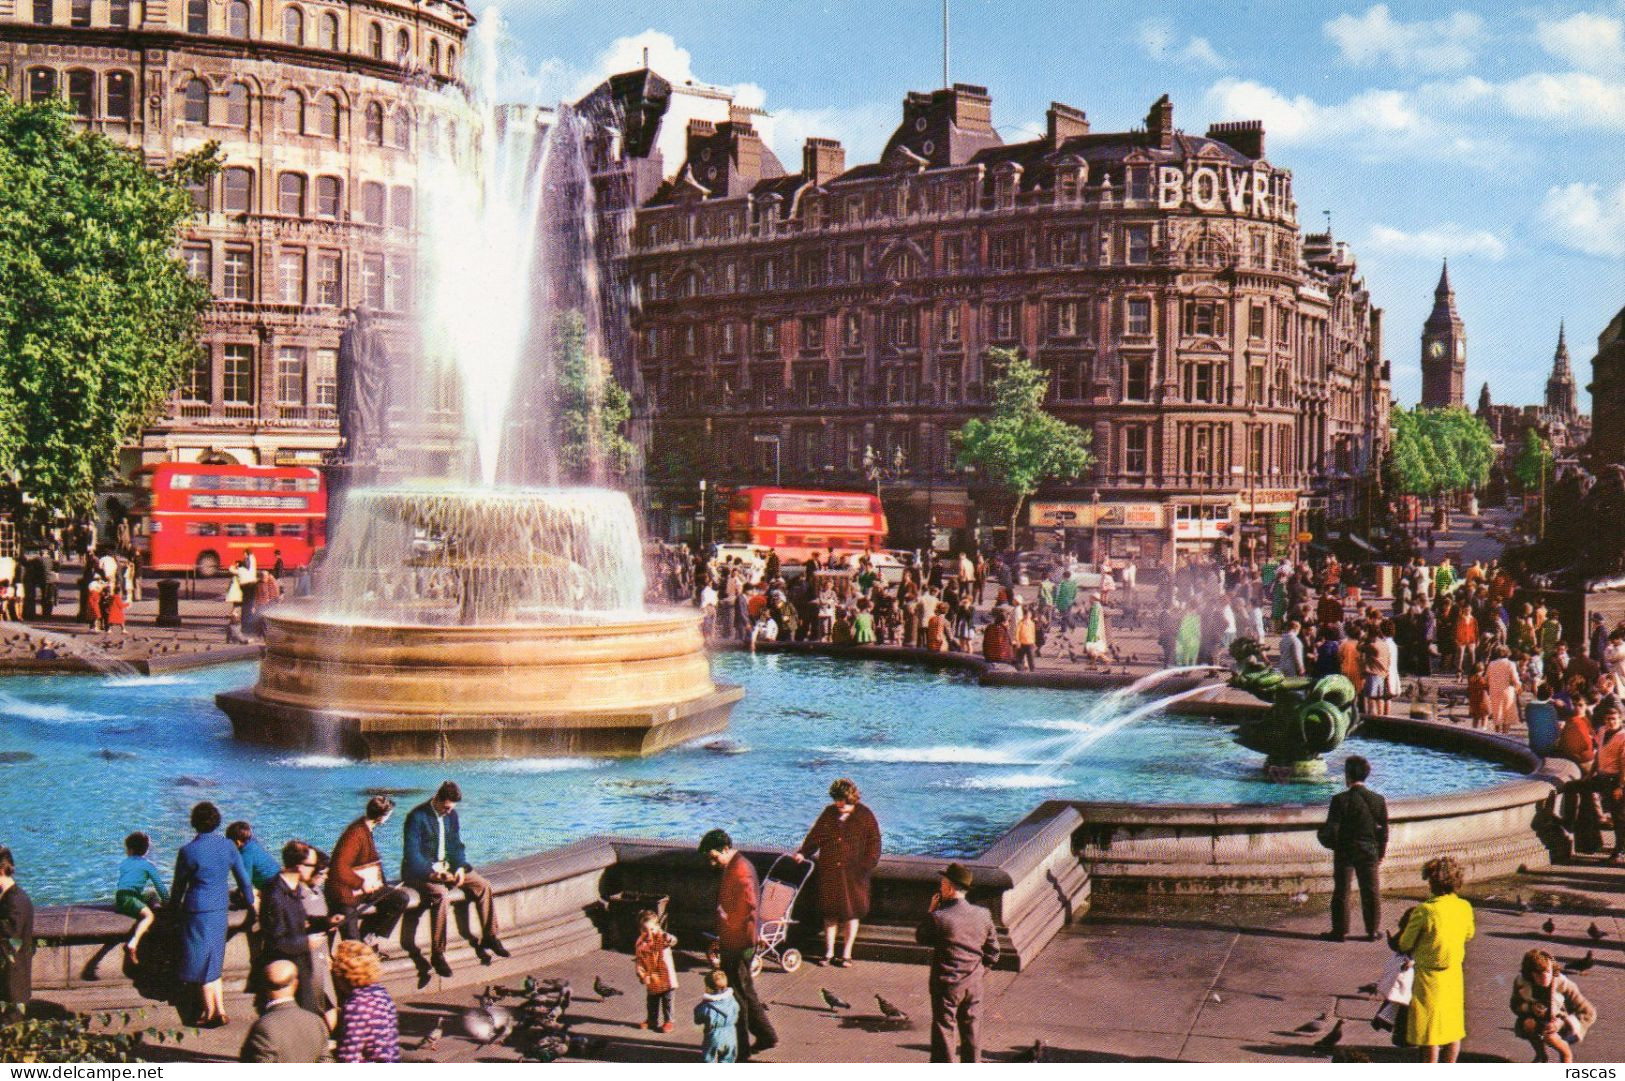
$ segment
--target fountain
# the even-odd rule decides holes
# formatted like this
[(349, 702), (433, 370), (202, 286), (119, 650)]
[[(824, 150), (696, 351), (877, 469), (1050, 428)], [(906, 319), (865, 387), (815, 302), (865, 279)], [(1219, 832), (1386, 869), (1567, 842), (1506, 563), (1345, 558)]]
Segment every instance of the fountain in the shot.
[(1236, 732), (1237, 743), (1266, 755), (1265, 773), (1273, 779), (1287, 781), (1323, 779), (1327, 771), (1322, 756), (1336, 748), (1360, 726), (1355, 687), (1348, 678), (1340, 674), (1316, 678), (1284, 676), (1269, 663), (1256, 639), (1238, 637), (1229, 649), (1238, 667), (1228, 684), (1271, 704), (1269, 710), (1242, 723)]
[[(470, 59), (473, 90), (441, 93), (419, 128), (417, 296), (411, 326), (401, 328), (363, 310), (344, 339), (340, 379), (341, 453), (332, 475), (345, 492), (311, 600), (278, 606), (265, 615), (266, 650), (256, 686), (216, 697), (243, 741), (363, 758), (390, 759), (649, 754), (723, 728), (742, 690), (713, 683), (697, 612), (644, 610), (642, 552), (635, 511), (626, 493), (605, 487), (615, 455), (595, 421), (608, 362), (597, 358), (597, 343), (612, 337), (603, 314), (625, 311), (624, 298), (603, 298), (600, 283), (621, 280), (595, 267), (599, 221), (588, 164), (589, 125), (571, 111), (495, 106), (495, 59), (502, 21), (490, 12)], [(563, 416), (571, 392), (580, 399), (575, 418)]]

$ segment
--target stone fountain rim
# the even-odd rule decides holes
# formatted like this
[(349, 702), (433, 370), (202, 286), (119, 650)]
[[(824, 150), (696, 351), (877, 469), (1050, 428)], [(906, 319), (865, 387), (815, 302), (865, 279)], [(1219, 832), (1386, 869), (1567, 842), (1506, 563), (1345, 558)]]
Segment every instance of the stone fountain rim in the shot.
[(459, 624), (415, 623), (328, 616), (310, 611), (303, 600), (278, 605), (261, 613), (267, 623), (294, 626), (304, 629), (346, 632), (361, 636), (404, 633), (417, 637), (434, 637), (451, 640), (495, 640), (515, 638), (573, 638), (618, 637), (666, 632), (700, 624), (701, 613), (674, 609), (627, 613), (609, 611), (579, 613), (593, 618), (575, 622), (550, 623), (534, 622)]

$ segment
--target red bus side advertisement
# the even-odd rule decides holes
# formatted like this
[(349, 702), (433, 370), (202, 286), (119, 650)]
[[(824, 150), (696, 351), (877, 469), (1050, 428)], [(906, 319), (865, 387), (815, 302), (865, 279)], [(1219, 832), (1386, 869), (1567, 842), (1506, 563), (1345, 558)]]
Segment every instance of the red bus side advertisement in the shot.
[(286, 569), (306, 567), (326, 542), (327, 495), (321, 473), (313, 468), (162, 463), (145, 469), (147, 498), (140, 512), (139, 547), (144, 540), (147, 565), (156, 571), (195, 571), (206, 576), (252, 553), (259, 566), (269, 569), (279, 557)]

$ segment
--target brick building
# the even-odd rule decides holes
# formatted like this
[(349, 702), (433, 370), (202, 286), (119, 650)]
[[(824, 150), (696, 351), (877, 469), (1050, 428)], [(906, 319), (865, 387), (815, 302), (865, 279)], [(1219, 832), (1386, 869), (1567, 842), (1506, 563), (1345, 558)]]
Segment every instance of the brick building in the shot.
[(1151, 106), (1143, 129), (1096, 133), (1081, 109), (1052, 104), (1042, 138), (1006, 145), (993, 126), (991, 101), (984, 88), (964, 85), (905, 97), (902, 118), (879, 161), (848, 167), (840, 143), (809, 138), (795, 173), (776, 159), (745, 112), (688, 125), (686, 159), (637, 213), (630, 272), (642, 298), (633, 336), (654, 435), (648, 459), (655, 531), (690, 537), (700, 488), (753, 483), (883, 489), (896, 543), (916, 546), (981, 524), (990, 540), (1009, 511), (1004, 498), (955, 464), (949, 435), (989, 405), (989, 348), (1016, 346), (1051, 373), (1050, 409), (1092, 432), (1098, 466), (1092, 475), (1039, 493), (1019, 539), (1167, 565), (1177, 551), (1288, 545), (1298, 529), (1359, 514), (1363, 480), (1386, 436), (1389, 370), (1380, 353), (1380, 319), (1348, 249), (1328, 234), (1301, 235), (1290, 173), (1268, 162), (1260, 122), (1214, 124), (1203, 137), (1178, 131), (1166, 96)]
[(410, 299), (416, 141), (439, 136), (426, 99), (437, 86), (457, 78), (472, 17), (460, 0), (0, 0), (0, 88), (22, 101), (64, 96), (84, 126), (138, 148), (155, 165), (217, 139), (225, 159), (224, 173), (193, 194), (202, 212), (183, 242), (183, 255), (196, 274), (209, 280), (217, 301), (207, 317), (204, 356), (166, 415), (126, 455), (126, 466), (215, 455), (249, 465), (317, 461), (337, 443), (336, 369), (339, 340), (352, 310), (362, 306), (386, 314), (403, 310)]

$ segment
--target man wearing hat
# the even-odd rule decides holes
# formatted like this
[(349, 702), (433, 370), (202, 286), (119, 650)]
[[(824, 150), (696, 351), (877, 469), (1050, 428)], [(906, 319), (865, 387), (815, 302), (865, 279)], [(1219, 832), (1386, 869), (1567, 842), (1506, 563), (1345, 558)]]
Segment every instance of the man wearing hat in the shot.
[(994, 923), (987, 909), (971, 904), (966, 898), (973, 881), (970, 870), (956, 862), (942, 870), (938, 892), (932, 899), (929, 912), (917, 929), (917, 943), (933, 948), (929, 985), (932, 1009), (931, 1062), (954, 1062), (955, 1030), (958, 1034), (958, 1061), (980, 1062), (977, 1030), (984, 971), (996, 963), (1000, 955)]

